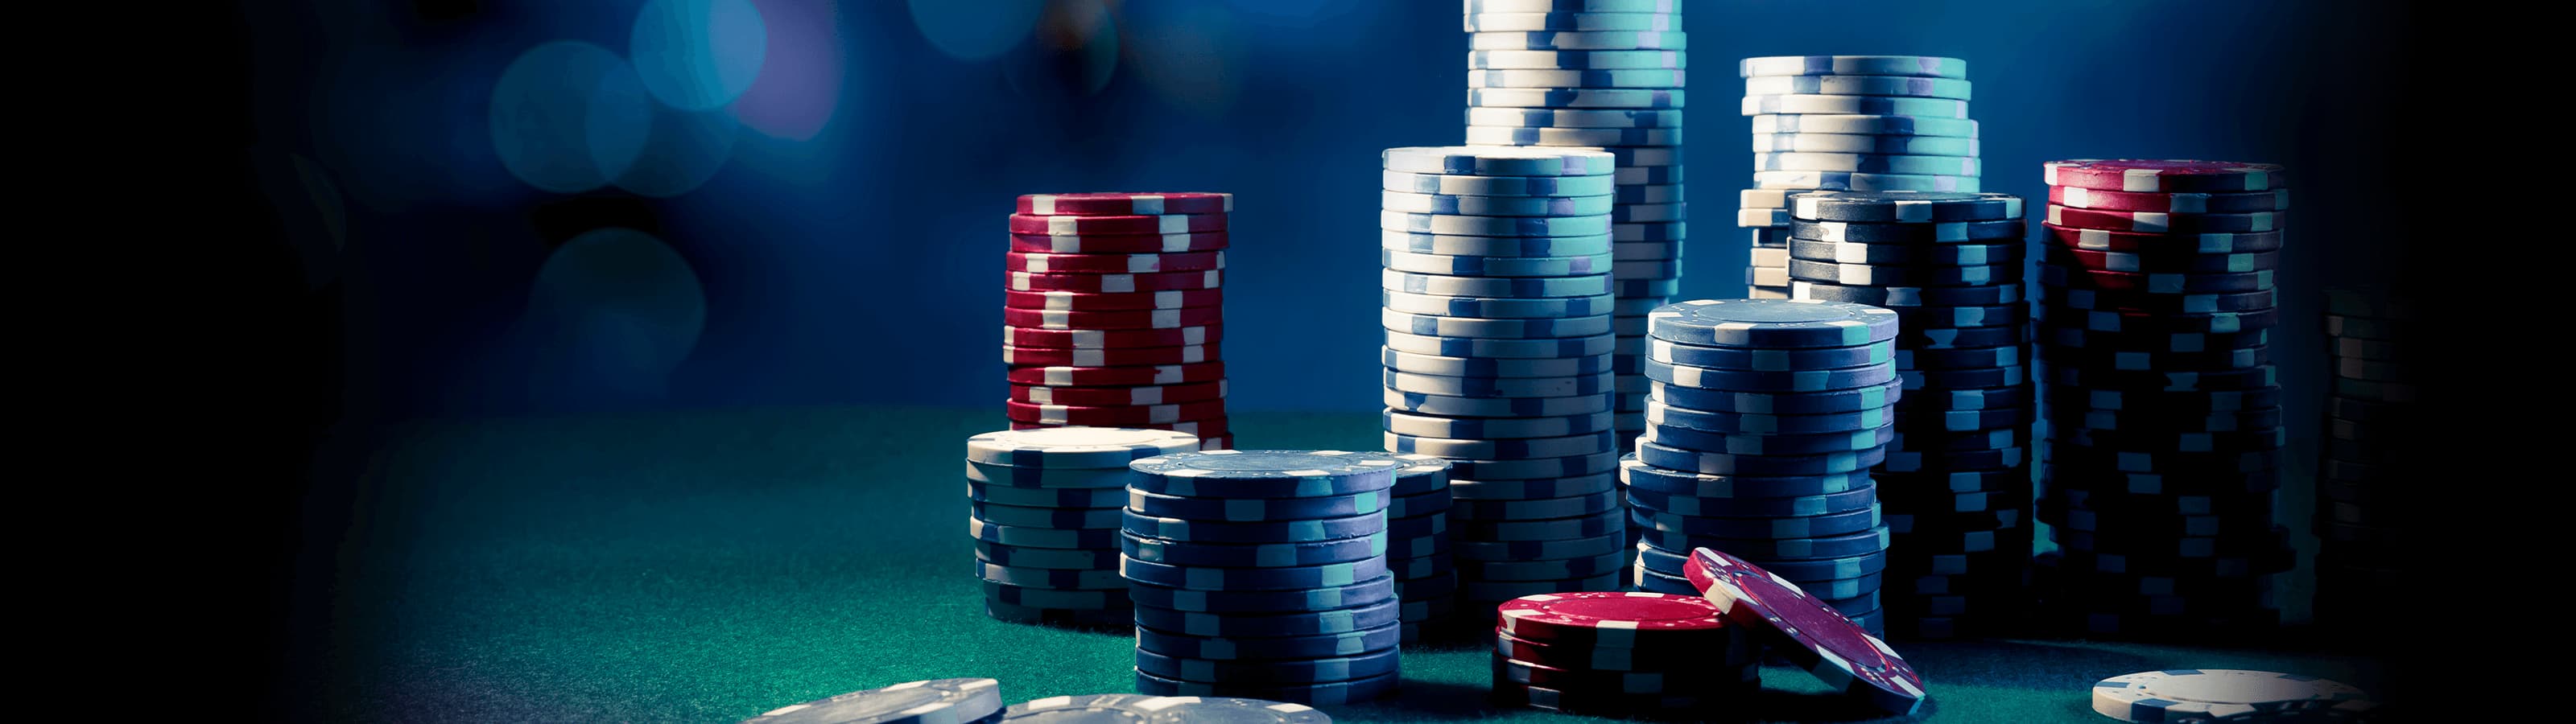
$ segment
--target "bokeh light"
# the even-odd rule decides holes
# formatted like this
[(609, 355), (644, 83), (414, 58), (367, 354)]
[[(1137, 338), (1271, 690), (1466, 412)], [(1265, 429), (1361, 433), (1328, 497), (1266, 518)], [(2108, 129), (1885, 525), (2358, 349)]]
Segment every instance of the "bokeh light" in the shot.
[(798, 141), (812, 140), (833, 117), (844, 76), (846, 59), (836, 3), (818, 0), (753, 0), (766, 29), (766, 52), (757, 79), (729, 106), (735, 117), (748, 127), (770, 137)]
[(539, 335), (541, 355), (570, 365), (570, 371), (620, 379), (619, 388), (660, 389), (670, 374), (696, 348), (707, 317), (707, 301), (698, 276), (686, 259), (652, 235), (631, 229), (611, 228), (582, 233), (554, 251), (539, 269), (529, 293), (524, 328)]
[(535, 188), (558, 193), (580, 193), (603, 187), (626, 172), (644, 145), (654, 110), (631, 66), (609, 50), (587, 43), (563, 41), (536, 46), (512, 61), (494, 85), (489, 108), (489, 130), (493, 148), (511, 174)]
[(643, 152), (613, 181), (618, 188), (648, 197), (666, 198), (688, 193), (707, 183), (728, 161), (742, 125), (722, 109), (695, 112), (666, 107), (654, 107)]
[(1107, 4), (1099, 0), (1066, 0), (1049, 4), (1037, 27), (1033, 46), (1017, 56), (1007, 72), (1014, 87), (1024, 96), (1061, 101), (1095, 95), (1108, 85), (1118, 67), (1120, 46), (1117, 23)]
[(940, 52), (960, 60), (984, 60), (999, 56), (1019, 45), (1029, 36), (1046, 4), (1043, 0), (906, 0), (913, 22), (927, 41)]
[(747, 0), (647, 0), (633, 24), (629, 53), (646, 88), (662, 103), (684, 110), (708, 110), (730, 103), (752, 85), (763, 67), (767, 34), (760, 12)]

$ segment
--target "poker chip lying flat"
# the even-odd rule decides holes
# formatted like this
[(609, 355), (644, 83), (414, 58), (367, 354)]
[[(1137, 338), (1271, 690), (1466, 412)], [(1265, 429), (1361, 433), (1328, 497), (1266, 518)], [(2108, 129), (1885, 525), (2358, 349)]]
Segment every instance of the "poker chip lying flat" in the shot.
[(1923, 680), (1893, 649), (1840, 612), (1810, 596), (1794, 584), (1735, 556), (1706, 548), (1693, 549), (1685, 574), (1724, 614), (1729, 622), (1747, 629), (1833, 688), (1867, 701), (1893, 714), (1913, 714), (1927, 696)]
[(2179, 721), (2194, 717), (2221, 720), (2279, 715), (2290, 718), (2309, 716), (2328, 721), (2331, 715), (2358, 716), (2377, 707), (2361, 690), (2345, 684), (2309, 676), (2261, 671), (2217, 669), (2185, 669), (2142, 672), (2104, 679), (2093, 687), (2093, 709), (2102, 715), (2127, 722)]
[(1186, 192), (1182, 193), (1092, 193), (1023, 195), (1018, 198), (1018, 214), (1044, 216), (1065, 215), (1088, 216), (1162, 215), (1171, 214), (1220, 214), (1232, 211), (1233, 196), (1227, 193)]
[(2285, 170), (2279, 165), (2188, 160), (2082, 159), (2044, 163), (2043, 181), (2050, 186), (2066, 186), (2111, 191), (2163, 193), (2225, 193), (2263, 191), (2288, 185)]
[(2051, 186), (2049, 192), (2050, 203), (2073, 208), (2098, 209), (2187, 214), (2264, 212), (2287, 210), (2289, 206), (2288, 189), (2233, 193), (2161, 193), (2110, 191), (2068, 186)]
[(983, 678), (953, 678), (910, 682), (781, 707), (744, 721), (748, 724), (951, 724), (981, 721), (1005, 710), (996, 680)]
[(1064, 235), (1015, 233), (1010, 235), (1010, 248), (1012, 252), (1058, 254), (1140, 254), (1208, 252), (1223, 250), (1231, 244), (1228, 234), (1222, 231), (1152, 234), (1094, 234)]
[(1687, 34), (1682, 32), (1658, 31), (1548, 31), (1476, 32), (1470, 34), (1470, 48), (1474, 50), (1663, 50), (1679, 51), (1687, 49)]
[(1602, 69), (1625, 68), (1684, 68), (1687, 64), (1687, 52), (1676, 50), (1470, 50), (1467, 65), (1471, 69)]
[(1980, 177), (1930, 174), (1892, 174), (1859, 172), (1778, 170), (1774, 171), (1756, 171), (1753, 175), (1754, 185), (1759, 188), (1814, 190), (1957, 192), (1980, 192), (1982, 183)]
[(1881, 75), (1938, 78), (1966, 78), (1967, 65), (1963, 59), (1930, 56), (1890, 55), (1811, 55), (1807, 56), (1765, 56), (1742, 59), (1739, 64), (1740, 74), (1746, 77), (1820, 75)]
[(1673, 645), (1723, 645), (1735, 632), (1721, 616), (1722, 610), (1708, 600), (1695, 597), (1645, 593), (1593, 592), (1531, 595), (1516, 598), (1497, 607), (1500, 630), (1520, 639), (1551, 644), (1626, 647)]
[(1092, 695), (1047, 697), (1009, 706), (999, 721), (1032, 724), (1075, 724), (1083, 722), (1172, 722), (1217, 721), (1251, 724), (1331, 724), (1331, 716), (1304, 705), (1258, 699), (1186, 696), (1168, 697), (1137, 694), (1100, 694)]
[(1864, 345), (1892, 338), (1897, 330), (1897, 315), (1890, 310), (1857, 304), (1787, 300), (1702, 300), (1669, 305), (1649, 315), (1649, 324), (1655, 338), (1686, 344), (1725, 345), (1767, 348), (1802, 348)]
[(1390, 148), (1381, 154), (1384, 170), (1416, 173), (1497, 176), (1596, 176), (1610, 174), (1614, 168), (1614, 156), (1604, 151), (1485, 146)]
[(1122, 468), (1134, 460), (1168, 454), (1196, 450), (1198, 441), (1195, 435), (1179, 432), (1120, 428), (1065, 427), (1034, 430), (993, 432), (977, 435), (968, 439), (968, 460), (1017, 467), (1064, 468)]
[(1887, 136), (1918, 136), (1964, 138), (1978, 138), (1978, 124), (1974, 120), (1907, 115), (1805, 114), (1766, 114), (1752, 116), (1752, 132), (1756, 134), (1841, 134)]

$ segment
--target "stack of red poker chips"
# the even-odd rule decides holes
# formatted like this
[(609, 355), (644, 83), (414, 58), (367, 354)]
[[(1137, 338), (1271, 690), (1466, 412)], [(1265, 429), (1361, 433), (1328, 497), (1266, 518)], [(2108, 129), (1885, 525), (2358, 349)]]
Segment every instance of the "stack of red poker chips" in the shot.
[(1739, 704), (1759, 688), (1760, 649), (1746, 629), (1725, 619), (1723, 609), (1703, 597), (1647, 592), (1572, 592), (1526, 596), (1498, 605), (1493, 668), (1495, 699), (1502, 703), (1594, 716), (1649, 717), (1712, 711), (1729, 704)]
[(1193, 192), (1038, 194), (1021, 196), (1010, 220), (1010, 245), (1007, 253), (1003, 348), (1011, 392), (1004, 410), (1014, 429), (1062, 426), (1100, 426), (1176, 430), (1199, 435), (1206, 450), (1232, 448), (1224, 402), (1227, 383), (1221, 355), (1224, 259), (1231, 194)]

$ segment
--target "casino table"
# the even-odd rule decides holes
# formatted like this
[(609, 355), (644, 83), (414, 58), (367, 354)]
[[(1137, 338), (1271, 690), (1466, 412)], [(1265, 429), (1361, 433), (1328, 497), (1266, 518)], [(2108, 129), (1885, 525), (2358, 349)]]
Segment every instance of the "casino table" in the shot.
[[(321, 536), (306, 543), (330, 554), (327, 613), (311, 622), (317, 642), (292, 686), (307, 716), (335, 720), (530, 721), (734, 721), (783, 705), (910, 680), (968, 676), (999, 679), (1005, 700), (1132, 691), (1132, 641), (1125, 635), (994, 622), (982, 613), (960, 482), (964, 438), (1004, 426), (996, 408), (819, 407), (413, 422), (342, 435), (324, 450)], [(2352, 650), (2376, 639), (2329, 645), (2268, 643), (2225, 648), (2067, 640), (1893, 643), (1930, 683), (1924, 719), (1963, 722), (2109, 721), (2090, 711), (2087, 689), (2104, 676), (2172, 668), (2240, 668), (2307, 673), (2374, 689), (2390, 676), (2385, 662)], [(1490, 705), (1486, 646), (1408, 647), (1399, 695), (1365, 705), (1324, 707), (1340, 722), (1571, 721), (1573, 716)], [(1373, 415), (1237, 411), (1233, 423), (1245, 449), (1376, 449), (1379, 430)], [(1762, 692), (1739, 709), (1747, 721), (1869, 721), (1801, 670), (1768, 667)]]

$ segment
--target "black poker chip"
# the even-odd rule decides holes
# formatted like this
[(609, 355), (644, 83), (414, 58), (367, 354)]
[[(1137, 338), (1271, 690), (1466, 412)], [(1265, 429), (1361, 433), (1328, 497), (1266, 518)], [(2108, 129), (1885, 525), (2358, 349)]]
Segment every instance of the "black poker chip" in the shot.
[(1904, 266), (1962, 266), (2017, 265), (2026, 259), (2026, 247), (2015, 239), (2004, 243), (1912, 244), (1871, 244), (1848, 242), (1831, 242), (1798, 239), (1790, 241), (1790, 258), (1836, 263), (1853, 263)]
[(1885, 307), (1950, 306), (1991, 306), (2023, 301), (2025, 287), (2018, 283), (1995, 284), (1974, 286), (1920, 287), (1888, 286), (1854, 286), (1803, 280), (1792, 280), (1790, 286), (1791, 298), (1862, 303)]

